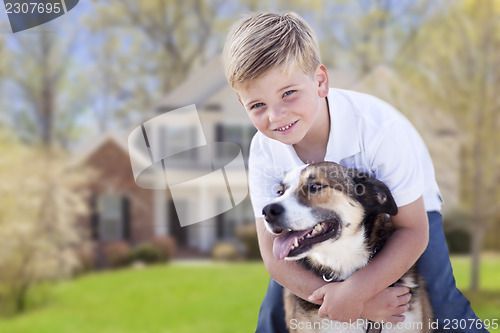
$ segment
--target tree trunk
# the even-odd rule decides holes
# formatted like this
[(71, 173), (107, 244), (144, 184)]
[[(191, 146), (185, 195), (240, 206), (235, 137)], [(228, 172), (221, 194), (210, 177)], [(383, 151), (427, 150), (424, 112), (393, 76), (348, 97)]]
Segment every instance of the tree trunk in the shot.
[(23, 313), (26, 308), (26, 300), (29, 287), (29, 285), (27, 284), (22, 284), (20, 287), (19, 291), (17, 292), (15, 296), (16, 300), (15, 307), (15, 312), (18, 313)]
[[(482, 210), (484, 186), (483, 185), (483, 168), (484, 144), (483, 140), (485, 127), (484, 111), (484, 99), (480, 99), (479, 105), (475, 109), (475, 131), (473, 139), (473, 165), (474, 169), (473, 174), (473, 210), (474, 214), (473, 218), (472, 243), (471, 283), (470, 290), (475, 291), (479, 290), (480, 274), (479, 268), (480, 266), (480, 255), (484, 238), (485, 220), (485, 215)], [(484, 90), (479, 92), (479, 96), (483, 98)]]
[[(475, 228), (474, 232), (472, 236), (472, 247), (471, 270), (471, 275), (470, 290), (475, 291), (479, 290), (480, 278), (480, 256), (483, 242), (485, 233), (484, 228), (481, 224), (482, 221), (476, 221), (480, 223), (478, 223), (478, 228)], [(476, 216), (477, 219), (481, 217)]]

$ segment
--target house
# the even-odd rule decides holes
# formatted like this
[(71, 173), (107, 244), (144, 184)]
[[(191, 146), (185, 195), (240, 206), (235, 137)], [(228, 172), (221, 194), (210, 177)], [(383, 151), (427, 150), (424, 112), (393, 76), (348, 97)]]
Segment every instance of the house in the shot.
[[(207, 192), (197, 188), (187, 189), (173, 201), (171, 190), (149, 190), (140, 188), (134, 182), (127, 144), (127, 134), (106, 134), (85, 153), (80, 157), (81, 162), (99, 172), (98, 181), (91, 185), (92, 198), (90, 199), (93, 213), (81, 223), (91, 230), (92, 238), (99, 243), (122, 241), (135, 245), (158, 236), (171, 235), (175, 237), (180, 254), (191, 253), (207, 254), (216, 243), (222, 240), (237, 243), (236, 232), (239, 225), (255, 223), (249, 197), (228, 211), (199, 223), (181, 227), (179, 219), (180, 210), (193, 214), (222, 205), (227, 194), (227, 187), (213, 187)], [(238, 145), (246, 163), (251, 139), (256, 132), (232, 90), (226, 83), (219, 58), (215, 59), (164, 98), (157, 110), (158, 115), (192, 104), (196, 105), (205, 140), (209, 143), (220, 142), (231, 142)], [(179, 121), (164, 131), (164, 142), (174, 144), (180, 140), (191, 140), (195, 132), (190, 123)], [(189, 178), (189, 174), (206, 163), (199, 158), (195, 163), (182, 164), (168, 175), (172, 178)], [(244, 169), (232, 185), (247, 194), (246, 173)]]
[[(367, 93), (378, 97), (390, 103), (405, 115), (415, 127), (422, 137), (430, 153), (435, 168), (436, 178), (444, 201), (443, 212), (455, 210), (459, 204), (459, 172), (460, 151), (462, 144), (458, 128), (451, 116), (433, 106), (417, 91), (409, 85), (391, 68), (385, 65), (379, 65), (361, 79), (353, 80), (341, 71), (331, 71), (331, 78), (337, 87)], [(344, 80), (336, 80), (337, 72), (341, 78), (348, 77), (347, 84), (343, 84)]]
[[(238, 226), (255, 223), (249, 197), (231, 210), (198, 223), (181, 227), (178, 216), (179, 207), (190, 213), (220, 205), (227, 191), (225, 186), (208, 192), (196, 188), (188, 189), (174, 201), (169, 190), (149, 190), (140, 188), (135, 184), (129, 159), (126, 135), (109, 134), (104, 136), (81, 157), (81, 161), (100, 172), (100, 178), (91, 186), (93, 214), (83, 223), (92, 231), (93, 238), (99, 243), (122, 240), (134, 245), (151, 239), (157, 236), (172, 235), (176, 240), (181, 253), (194, 248), (198, 255), (207, 254), (216, 242), (223, 240), (237, 242), (235, 235)], [(332, 86), (370, 93), (384, 99), (398, 108), (414, 123), (428, 145), (436, 166), (438, 180), (448, 207), (453, 207), (458, 202), (457, 189), (458, 170), (455, 162), (458, 158), (459, 148), (455, 127), (451, 121), (440, 112), (432, 107), (400, 79), (394, 71), (382, 65), (363, 78), (358, 79), (347, 71), (329, 70)], [(225, 80), (220, 58), (214, 58), (160, 101), (157, 111), (158, 115), (192, 104), (196, 105), (206, 142), (232, 142), (238, 144), (244, 157), (248, 157), (249, 145), (255, 131), (234, 93)], [(164, 142), (175, 144), (176, 140), (187, 140), (193, 132), (190, 124), (179, 122), (165, 132)], [(185, 177), (197, 167), (198, 163), (179, 165), (173, 177)], [(237, 186), (246, 187), (246, 173), (241, 173)]]

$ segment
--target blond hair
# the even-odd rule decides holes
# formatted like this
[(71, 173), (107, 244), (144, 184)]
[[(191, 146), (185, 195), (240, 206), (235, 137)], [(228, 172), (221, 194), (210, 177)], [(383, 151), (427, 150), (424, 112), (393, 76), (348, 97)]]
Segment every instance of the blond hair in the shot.
[(231, 86), (235, 89), (246, 86), (249, 81), (263, 76), (270, 70), (277, 67), (281, 67), (285, 70), (296, 68), (307, 74), (313, 75), (314, 71), (320, 63), (319, 49), (316, 36), (313, 30), (301, 17), (294, 13), (279, 14), (267, 13), (260, 13), (242, 19), (234, 25), (227, 37), (223, 53), (223, 58), (226, 77)]

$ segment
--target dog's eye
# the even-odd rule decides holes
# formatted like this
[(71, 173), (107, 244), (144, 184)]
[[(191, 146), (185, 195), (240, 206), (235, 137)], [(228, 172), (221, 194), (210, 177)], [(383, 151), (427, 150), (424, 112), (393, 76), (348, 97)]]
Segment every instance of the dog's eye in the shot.
[(278, 196), (282, 196), (284, 194), (285, 190), (283, 188), (279, 188), (277, 191)]
[(321, 184), (319, 183), (315, 183), (317, 184), (313, 184), (309, 185), (308, 189), (309, 193), (314, 194), (318, 192), (328, 186), (328, 185)]

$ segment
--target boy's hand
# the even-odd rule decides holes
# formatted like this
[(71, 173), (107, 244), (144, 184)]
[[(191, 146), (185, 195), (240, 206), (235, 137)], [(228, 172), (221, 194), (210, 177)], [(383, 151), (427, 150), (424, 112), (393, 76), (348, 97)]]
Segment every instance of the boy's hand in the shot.
[[(321, 318), (328, 316), (328, 319), (347, 322), (353, 322), (360, 318), (368, 319), (375, 322), (390, 322), (394, 324), (404, 321), (405, 316), (401, 315), (408, 310), (411, 297), (408, 287), (399, 286), (387, 288), (367, 301), (363, 305), (362, 300), (357, 300), (354, 293), (344, 286), (342, 282), (332, 282), (316, 290), (308, 299), (311, 302), (319, 303), (323, 301), (322, 305), (319, 310), (318, 314)], [(344, 290), (348, 293), (344, 296), (341, 294)]]
[(395, 325), (399, 322), (404, 322), (405, 316), (401, 315), (409, 309), (409, 302), (411, 298), (408, 287), (400, 286), (388, 287), (381, 292), (370, 299), (365, 303), (361, 317), (376, 322), (390, 322)]
[(313, 293), (308, 299), (311, 302), (318, 302), (324, 300), (318, 312), (318, 314), (321, 318), (328, 317), (329, 319), (344, 322), (354, 322), (360, 317), (364, 307), (365, 300), (358, 297), (357, 293), (353, 292), (344, 282), (331, 282), (316, 290)]

